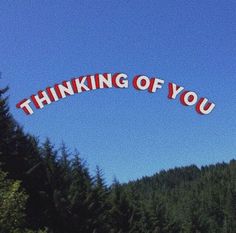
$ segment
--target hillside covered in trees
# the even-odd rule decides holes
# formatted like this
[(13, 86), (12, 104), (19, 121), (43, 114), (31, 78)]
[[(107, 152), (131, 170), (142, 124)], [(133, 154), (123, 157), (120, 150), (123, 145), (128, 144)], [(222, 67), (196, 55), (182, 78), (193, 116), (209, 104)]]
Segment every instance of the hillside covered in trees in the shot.
[(71, 152), (63, 143), (59, 148), (55, 148), (49, 139), (40, 144), (34, 136), (25, 133), (21, 126), (15, 121), (9, 111), (6, 95), (7, 89), (0, 89), (0, 233), (46, 233), (175, 233), (236, 233), (236, 161), (201, 167), (192, 166), (172, 169), (167, 171), (162, 171), (151, 177), (143, 177), (142, 179), (124, 184), (120, 184), (117, 180), (110, 186), (106, 185), (101, 171), (98, 167), (95, 176), (90, 175), (85, 163), (76, 152)]

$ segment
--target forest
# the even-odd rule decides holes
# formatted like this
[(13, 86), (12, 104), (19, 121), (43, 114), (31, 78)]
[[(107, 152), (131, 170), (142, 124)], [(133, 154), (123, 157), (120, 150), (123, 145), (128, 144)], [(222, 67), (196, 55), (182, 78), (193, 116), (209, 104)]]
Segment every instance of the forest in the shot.
[(40, 142), (36, 137), (25, 132), (19, 123), (15, 121), (9, 109), (8, 98), (8, 88), (1, 88), (0, 93), (0, 233), (236, 233), (236, 159), (227, 163), (223, 162), (213, 165), (198, 167), (194, 165), (161, 171), (150, 177), (144, 177), (135, 181), (122, 184), (115, 180), (111, 185), (107, 185), (102, 171), (98, 166), (95, 175), (91, 175), (86, 164), (77, 151), (72, 152), (63, 142), (60, 146), (54, 146), (50, 139)]

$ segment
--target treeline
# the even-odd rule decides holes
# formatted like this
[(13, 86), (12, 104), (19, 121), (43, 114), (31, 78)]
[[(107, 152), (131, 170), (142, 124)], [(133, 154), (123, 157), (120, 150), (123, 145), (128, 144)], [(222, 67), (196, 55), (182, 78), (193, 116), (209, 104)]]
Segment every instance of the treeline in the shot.
[(145, 177), (136, 181), (121, 185), (115, 180), (111, 186), (106, 186), (101, 170), (97, 168), (96, 175), (91, 176), (85, 162), (81, 160), (78, 152), (70, 152), (64, 143), (59, 149), (55, 148), (48, 138), (42, 145), (34, 136), (26, 133), (13, 118), (9, 111), (6, 95), (7, 89), (0, 89), (0, 233), (106, 233), (222, 233), (236, 233), (236, 161), (232, 160), (228, 165), (224, 163), (200, 168), (194, 166), (184, 167), (161, 172), (151, 177)]
[(136, 193), (130, 198), (138, 200), (137, 203), (141, 203), (142, 207), (146, 212), (148, 217), (145, 223), (147, 227), (153, 226), (153, 231), (145, 231), (149, 232), (198, 233), (236, 233), (236, 160), (233, 160), (228, 163), (219, 163), (215, 165), (205, 166), (200, 169), (194, 165), (187, 167), (177, 168), (166, 171), (162, 171), (151, 177), (145, 177), (140, 180), (126, 184), (124, 188), (127, 193)]

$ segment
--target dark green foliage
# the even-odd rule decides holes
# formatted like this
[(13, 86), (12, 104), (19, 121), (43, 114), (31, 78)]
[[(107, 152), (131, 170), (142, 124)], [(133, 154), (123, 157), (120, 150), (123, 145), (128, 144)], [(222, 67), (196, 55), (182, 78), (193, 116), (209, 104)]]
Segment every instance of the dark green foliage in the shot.
[[(136, 189), (140, 196), (140, 202), (151, 202), (146, 208), (151, 215), (151, 223), (158, 227), (151, 229), (160, 232), (191, 232), (235, 232), (235, 225), (236, 221), (235, 194), (236, 177), (235, 173), (236, 169), (236, 161), (232, 160), (229, 164), (225, 163), (203, 167), (199, 170), (194, 166), (172, 169), (166, 172), (161, 172), (151, 177), (146, 177), (141, 180), (124, 185), (125, 192), (132, 192), (132, 189)], [(175, 183), (175, 186), (171, 181), (172, 176)]]
[(71, 153), (63, 143), (57, 150), (48, 139), (41, 145), (36, 138), (28, 134), (15, 122), (8, 109), (7, 98), (4, 98), (7, 88), (0, 91), (0, 233), (42, 232), (40, 229), (47, 229), (43, 232), (53, 233), (222, 233), (236, 233), (236, 161), (234, 160), (227, 164), (223, 163), (199, 168), (195, 166), (183, 167), (160, 172), (151, 177), (145, 177), (139, 180), (122, 185), (116, 179), (110, 187), (105, 184), (102, 171), (97, 167), (95, 176), (91, 176), (86, 165), (77, 152)]
[(114, 181), (114, 183), (112, 187), (111, 198), (110, 196), (111, 202), (111, 208), (109, 212), (110, 212), (111, 220), (111, 227), (110, 232), (131, 232), (132, 227), (134, 219), (134, 210), (132, 207), (126, 194), (123, 190), (121, 185), (120, 185), (118, 181)]

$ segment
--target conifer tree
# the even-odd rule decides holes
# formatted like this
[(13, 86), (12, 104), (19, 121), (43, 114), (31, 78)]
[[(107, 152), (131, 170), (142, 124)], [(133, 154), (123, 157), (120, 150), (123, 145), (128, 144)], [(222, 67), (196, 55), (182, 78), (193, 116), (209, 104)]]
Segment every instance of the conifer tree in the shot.
[(134, 210), (130, 204), (127, 197), (127, 196), (125, 192), (124, 193), (121, 186), (117, 180), (114, 180), (112, 187), (111, 200), (111, 206), (112, 206), (110, 211), (111, 221), (110, 225), (111, 231), (113, 233), (119, 232), (121, 233), (125, 233), (130, 231), (132, 227), (133, 221)]
[(109, 192), (105, 184), (102, 171), (97, 165), (96, 170), (96, 174), (94, 180), (93, 189), (90, 198), (91, 199), (90, 204), (91, 202), (89, 209), (91, 221), (92, 229), (93, 233), (102, 233), (109, 232), (109, 227), (108, 223), (109, 219), (108, 215), (108, 211), (110, 207), (108, 201)]

